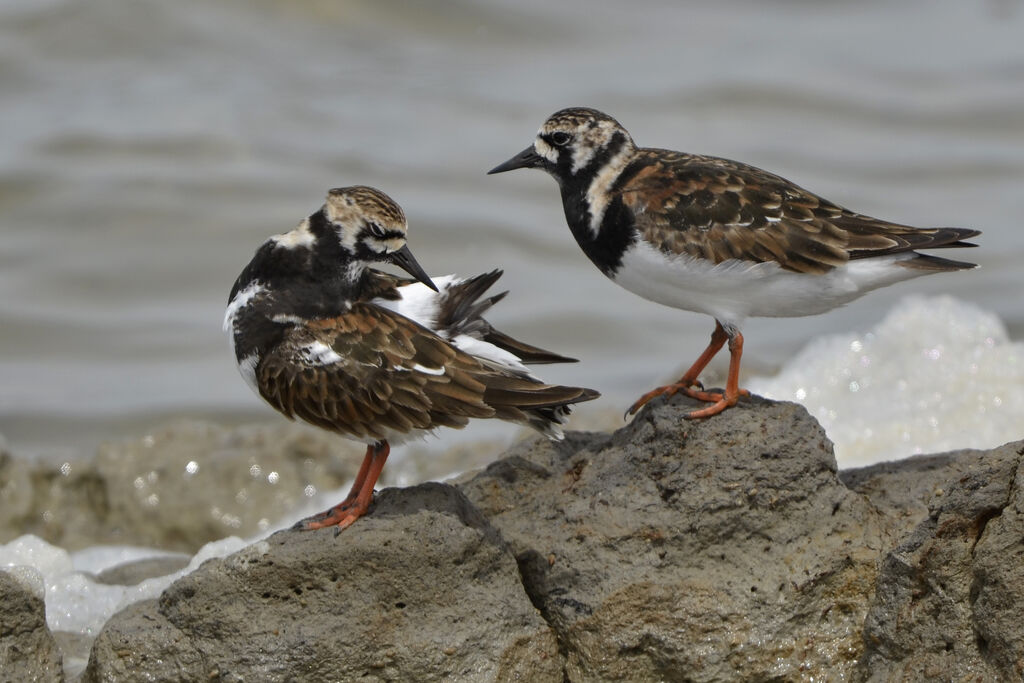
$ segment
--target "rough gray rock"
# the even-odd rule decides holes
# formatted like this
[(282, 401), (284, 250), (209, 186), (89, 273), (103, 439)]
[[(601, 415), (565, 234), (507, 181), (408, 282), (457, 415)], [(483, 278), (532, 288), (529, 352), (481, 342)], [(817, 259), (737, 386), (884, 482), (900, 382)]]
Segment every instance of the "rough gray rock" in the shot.
[(936, 498), (928, 516), (905, 541), (885, 556), (873, 602), (863, 630), (867, 648), (860, 666), (860, 676), (873, 681), (908, 680), (1024, 680), (1024, 465), (1024, 442), (1015, 442), (987, 452), (962, 452), (948, 457), (957, 462), (958, 477), (950, 481), (940, 498)]
[(99, 544), (122, 544), (148, 546), (192, 553), (204, 544), (230, 535), (251, 536), (304, 503), (304, 489), (331, 490), (339, 488), (355, 474), (363, 455), (360, 445), (323, 432), (287, 423), (229, 429), (201, 422), (178, 422), (143, 438), (105, 444), (91, 461), (53, 464), (26, 462), (0, 450), (0, 544), (29, 533), (72, 551)]
[(224, 560), (213, 560), (171, 586), (158, 601), (137, 604), (115, 615), (98, 637), (83, 681), (149, 680), (154, 681), (215, 680), (232, 681), (334, 680), (398, 681), (483, 680), (561, 681), (563, 665), (554, 636), (524, 592), (513, 557), (495, 531), (455, 488), (437, 483), (403, 490), (385, 490), (378, 497), (371, 514), (337, 537), (331, 529), (310, 532), (283, 531)]
[(461, 488), (511, 543), (531, 596), (558, 634), (570, 680), (634, 681), (639, 680), (793, 680), (814, 672), (849, 677), (862, 651), (861, 627), (869, 605), (879, 555), (890, 541), (876, 509), (838, 480), (831, 445), (818, 424), (799, 405), (754, 399), (709, 420), (684, 421), (681, 416), (693, 407), (688, 401), (654, 402), (629, 425), (613, 434), (575, 434), (560, 445), (538, 440), (524, 445), (477, 475), (462, 480)]
[(86, 681), (155, 680), (500, 680), (721, 681), (744, 680), (1021, 680), (1024, 670), (1024, 441), (988, 451), (927, 456), (837, 473), (830, 444), (818, 424), (799, 406), (754, 398), (710, 420), (685, 421), (689, 400), (654, 401), (616, 433), (571, 433), (563, 444), (537, 439), (520, 444), (485, 469), (459, 478), (457, 490), (440, 484), (382, 492), (368, 515), (342, 534), (282, 532), (225, 560), (212, 561), (170, 587), (158, 601), (136, 604), (111, 619), (93, 646)]
[(977, 465), (977, 461), (986, 457), (986, 452), (966, 450), (936, 455), (922, 455), (839, 472), (840, 480), (852, 490), (866, 497), (883, 515), (891, 533), (901, 538), (908, 534), (928, 517), (930, 509), (939, 502), (950, 486)]
[(5, 571), (0, 571), (0, 682), (7, 683), (63, 681), (62, 660), (53, 637), (47, 627), (43, 599), (13, 575)]

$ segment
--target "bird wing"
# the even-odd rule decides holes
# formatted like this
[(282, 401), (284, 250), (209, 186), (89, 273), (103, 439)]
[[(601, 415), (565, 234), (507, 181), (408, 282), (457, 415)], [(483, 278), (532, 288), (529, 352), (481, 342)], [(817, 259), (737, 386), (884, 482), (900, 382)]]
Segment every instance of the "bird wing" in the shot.
[(850, 211), (769, 172), (732, 160), (646, 148), (623, 174), (615, 189), (623, 204), (634, 214), (636, 226), (646, 240), (667, 253), (684, 254), (718, 263), (732, 259), (760, 262), (774, 261), (789, 271), (820, 275), (853, 259), (944, 246), (974, 246), (959, 241), (979, 232), (956, 228), (920, 229), (871, 218)]
[(507, 295), (507, 291), (483, 299), (484, 294), (504, 273), (500, 270), (494, 270), (455, 283), (446, 289), (438, 317), (438, 325), (448, 337), (466, 334), (492, 345), (514, 356), (524, 364), (538, 364), (572, 362), (576, 360), (523, 342), (495, 329), (482, 315)]
[(282, 414), (337, 432), (361, 438), (385, 439), (388, 432), (406, 433), (443, 426), (461, 428), (472, 418), (496, 417), (518, 421), (528, 420), (522, 409), (542, 408), (582, 399), (582, 389), (541, 383), (506, 374), (484, 365), (424, 327), (392, 311), (367, 303), (357, 303), (345, 314), (332, 318), (314, 320), (288, 329), (282, 341), (262, 357), (257, 368), (257, 382), (261, 395)]

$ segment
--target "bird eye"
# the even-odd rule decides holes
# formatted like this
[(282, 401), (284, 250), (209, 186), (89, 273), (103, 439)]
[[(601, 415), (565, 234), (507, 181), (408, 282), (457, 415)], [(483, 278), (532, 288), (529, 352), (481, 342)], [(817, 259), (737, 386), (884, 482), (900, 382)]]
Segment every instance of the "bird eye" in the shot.
[(557, 146), (563, 146), (570, 141), (572, 136), (568, 133), (562, 131), (558, 131), (551, 134), (550, 139), (553, 144)]
[(369, 231), (371, 235), (377, 238), (384, 238), (386, 233), (382, 227), (378, 223), (372, 222), (369, 225)]

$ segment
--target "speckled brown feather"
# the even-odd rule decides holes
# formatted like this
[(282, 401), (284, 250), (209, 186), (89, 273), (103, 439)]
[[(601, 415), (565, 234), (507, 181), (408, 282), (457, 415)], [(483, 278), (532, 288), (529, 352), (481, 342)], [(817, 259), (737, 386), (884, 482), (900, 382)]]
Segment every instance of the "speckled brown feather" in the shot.
[[(390, 432), (405, 433), (444, 426), (460, 428), (471, 418), (495, 417), (528, 423), (529, 419), (523, 410), (557, 406), (582, 398), (589, 390), (542, 384), (489, 368), (416, 323), (393, 312), (365, 303), (356, 303), (348, 314), (329, 319), (310, 321), (287, 331), (284, 340), (268, 353), (257, 368), (257, 381), (262, 397), (288, 417), (296, 417), (329, 430), (361, 438), (386, 439)], [(340, 358), (329, 364), (312, 363), (301, 349), (317, 342), (331, 348)]]
[(926, 248), (973, 246), (960, 241), (980, 233), (974, 230), (954, 228), (919, 229), (887, 222), (849, 211), (764, 170), (729, 160), (658, 149), (639, 149), (612, 191), (634, 213), (636, 225), (643, 238), (661, 250), (675, 254), (684, 254), (718, 263), (731, 259), (759, 262), (776, 261), (787, 271), (821, 275), (849, 260)]

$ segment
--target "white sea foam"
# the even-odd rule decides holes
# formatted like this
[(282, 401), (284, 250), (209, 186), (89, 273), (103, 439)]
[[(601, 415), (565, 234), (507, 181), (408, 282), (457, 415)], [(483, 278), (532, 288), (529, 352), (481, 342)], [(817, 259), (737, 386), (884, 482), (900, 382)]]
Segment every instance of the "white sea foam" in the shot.
[(175, 580), (192, 571), (208, 558), (225, 556), (245, 546), (246, 542), (234, 536), (204, 545), (183, 570), (161, 577), (146, 580), (134, 586), (108, 585), (96, 582), (91, 573), (123, 563), (126, 558), (160, 557), (169, 554), (161, 551), (121, 547), (96, 547), (72, 554), (35, 536), (26, 535), (0, 546), (0, 568), (22, 577), (35, 576), (35, 581), (44, 586), (47, 622), (51, 630), (69, 631), (94, 636), (113, 613), (137, 601), (156, 597)]
[(46, 621), (51, 630), (69, 631), (95, 637), (104, 624), (114, 613), (135, 602), (156, 597), (173, 582), (191, 572), (208, 559), (225, 557), (259, 541), (272, 533), (325, 508), (341, 499), (348, 487), (339, 490), (320, 492), (289, 517), (256, 537), (245, 539), (232, 536), (204, 545), (182, 570), (164, 576), (151, 578), (133, 586), (109, 585), (97, 582), (94, 575), (104, 570), (132, 561), (177, 555), (166, 551), (128, 546), (96, 546), (72, 553), (32, 535), (22, 536), (6, 544), (0, 544), (0, 570), (10, 572), (25, 585), (41, 596), (45, 589)]
[(804, 405), (820, 421), (833, 442), (840, 467), (858, 466), (923, 453), (934, 453), (963, 448), (989, 448), (1024, 437), (1024, 343), (1010, 341), (1005, 327), (995, 314), (950, 297), (908, 297), (897, 304), (882, 322), (869, 331), (838, 334), (815, 339), (792, 358), (774, 378), (753, 378), (745, 385), (754, 393), (775, 399), (796, 401)]

